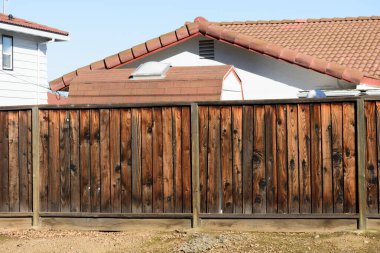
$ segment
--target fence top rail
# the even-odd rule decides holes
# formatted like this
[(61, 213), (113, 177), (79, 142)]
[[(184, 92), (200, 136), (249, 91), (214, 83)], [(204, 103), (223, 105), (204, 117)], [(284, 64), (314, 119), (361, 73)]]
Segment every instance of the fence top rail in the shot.
[(197, 104), (200, 106), (228, 106), (251, 105), (264, 105), (287, 104), (294, 104), (317, 103), (333, 103), (354, 102), (358, 100), (362, 99), (366, 101), (380, 101), (380, 96), (362, 96), (358, 97), (343, 97), (315, 98), (279, 99), (252, 100), (236, 101), (212, 101), (178, 102), (155, 103), (123, 104), (81, 104), (59, 105), (37, 105), (15, 106), (4, 106), (0, 107), (0, 111), (30, 110), (33, 108), (54, 110), (67, 109), (111, 109), (132, 108), (155, 107), (185, 106), (191, 106), (191, 104)]

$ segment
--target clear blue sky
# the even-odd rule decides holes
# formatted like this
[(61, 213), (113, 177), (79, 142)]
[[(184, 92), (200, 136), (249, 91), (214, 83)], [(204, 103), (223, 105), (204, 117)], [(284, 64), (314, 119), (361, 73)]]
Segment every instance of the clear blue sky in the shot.
[(59, 1), (53, 0), (8, 0), (8, 12), (15, 16), (40, 23), (70, 32), (70, 41), (48, 44), (48, 75), (50, 80), (55, 78), (82, 66), (128, 48), (164, 33), (171, 31), (183, 25), (185, 21), (191, 21), (198, 16), (202, 16), (211, 21), (234, 21), (307, 18), (336, 17), (380, 15), (380, 0), (253, 0), (249, 1), (235, 0), (208, 1), (204, 0), (181, 1), (155, 0), (136, 1), (116, 0), (64, 0)]

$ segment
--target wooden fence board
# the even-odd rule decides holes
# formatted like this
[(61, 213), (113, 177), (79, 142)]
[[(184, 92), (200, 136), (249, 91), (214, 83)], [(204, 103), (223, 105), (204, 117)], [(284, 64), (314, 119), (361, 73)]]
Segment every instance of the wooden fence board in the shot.
[(243, 213), (242, 186), (242, 107), (234, 106), (232, 108), (232, 122), (233, 136), (232, 147), (233, 171), (232, 176), (233, 184), (232, 188), (233, 196), (233, 209), (234, 213)]
[(343, 148), (344, 154), (343, 158), (344, 174), (344, 213), (356, 213), (356, 197), (357, 193), (356, 188), (357, 184), (356, 183), (356, 165), (355, 130), (356, 123), (355, 116), (355, 108), (354, 104), (350, 103), (343, 103)]
[(183, 196), (182, 175), (182, 154), (181, 131), (182, 126), (181, 123), (181, 107), (172, 107), (172, 117), (173, 137), (172, 141), (173, 145), (173, 163), (174, 183), (173, 181), (174, 187), (174, 204), (176, 213), (181, 213), (183, 208), (183, 204), (182, 200)]
[(131, 137), (132, 131), (132, 117), (130, 109), (122, 109), (121, 112), (121, 162), (120, 160), (121, 166), (121, 197), (122, 213), (132, 213), (132, 148), (131, 143), (132, 135)]
[(59, 140), (59, 153), (60, 175), (60, 204), (62, 212), (70, 212), (70, 153), (70, 130), (69, 125), (70, 127), (70, 121), (69, 112), (63, 110), (59, 112), (59, 131), (60, 135)]
[(321, 144), (322, 140), (321, 131), (321, 108), (320, 104), (314, 104), (310, 106), (311, 120), (311, 149), (310, 147), (311, 153), (311, 195), (312, 209), (312, 213), (322, 213), (323, 207), (323, 194), (322, 171), (322, 160), (321, 162), (322, 157), (321, 150), (322, 152)]
[(49, 149), (49, 129), (48, 125), (49, 121), (49, 111), (45, 110), (41, 110), (39, 113), (39, 120), (40, 118), (39, 127), (40, 131), (39, 146), (39, 152), (40, 152), (39, 156), (40, 170), (39, 186), (40, 194), (39, 192), (40, 200), (40, 211), (44, 212), (48, 211), (48, 178), (49, 158), (48, 156), (49, 152), (48, 147)]
[(376, 111), (375, 104), (374, 102), (366, 102), (365, 105), (366, 134), (366, 147), (367, 145), (366, 154), (366, 171), (367, 193), (367, 209), (368, 213), (379, 213), (378, 204), (378, 176), (377, 155), (376, 130), (376, 119), (375, 115)]
[(332, 126), (332, 150), (333, 154), (332, 158), (333, 174), (334, 200), (334, 213), (342, 213), (343, 211), (344, 186), (343, 169), (343, 150), (342, 141), (343, 135), (342, 137), (343, 131), (343, 119), (342, 104), (331, 104)]
[(9, 182), (9, 145), (8, 116), (8, 112), (4, 111), (5, 112), (0, 112), (0, 127), (1, 131), (0, 132), (0, 178), (1, 176), (0, 183), (0, 212), (9, 212), (9, 186), (8, 188)]
[(265, 177), (266, 175), (267, 204), (266, 213), (277, 213), (278, 207), (278, 199), (277, 176), (277, 162), (276, 149), (277, 145), (276, 130), (276, 107), (272, 105), (265, 105), (265, 145), (266, 149), (265, 154), (265, 170), (266, 168)]
[(209, 108), (206, 106), (199, 106), (199, 139), (200, 153), (199, 157), (200, 175), (200, 213), (207, 213), (207, 177), (208, 171), (207, 167), (208, 155), (208, 146), (209, 124), (208, 116), (209, 114)]
[(232, 190), (232, 147), (231, 118), (231, 107), (222, 107), (221, 110), (221, 163), (222, 177), (223, 199), (223, 203), (222, 207), (223, 213), (233, 213), (233, 208), (232, 197), (233, 199)]
[(121, 176), (120, 153), (120, 139), (121, 135), (120, 130), (120, 109), (112, 109), (110, 110), (109, 142), (110, 174), (110, 187), (111, 193), (110, 191), (111, 208), (112, 212), (117, 213), (121, 213), (122, 209), (121, 198)]
[(163, 136), (162, 113), (162, 108), (153, 108), (153, 127), (152, 131), (153, 139), (153, 148), (152, 152), (153, 172), (153, 213), (164, 213), (164, 202), (163, 179)]
[(173, 166), (173, 147), (172, 143), (173, 139), (172, 111), (172, 108), (168, 107), (162, 109), (163, 138), (163, 167), (164, 189), (164, 213), (173, 213), (175, 209), (174, 202), (174, 188), (173, 181), (174, 177)]
[(90, 110), (80, 110), (80, 121), (79, 128), (80, 126), (79, 134), (80, 156), (80, 160), (79, 167), (80, 165), (81, 191), (81, 212), (91, 212), (91, 168), (90, 137), (91, 133), (90, 132)]
[(100, 190), (101, 185), (100, 170), (100, 119), (99, 110), (90, 110), (90, 145), (91, 167), (91, 172), (90, 170), (91, 177), (91, 212), (100, 212)]
[(100, 112), (100, 149), (101, 177), (101, 212), (108, 213), (112, 211), (111, 202), (111, 186), (110, 163), (110, 110), (106, 109), (101, 109)]
[(79, 130), (80, 126), (79, 125), (80, 121), (79, 116), (79, 110), (73, 110), (69, 111), (70, 117), (70, 178), (71, 200), (71, 212), (80, 212), (80, 182), (79, 153)]
[[(266, 206), (267, 186), (265, 166), (266, 166), (265, 137), (265, 106), (255, 106), (254, 110), (253, 133), (253, 153), (252, 157), (253, 183), (251, 186), (253, 189), (253, 213), (266, 213)], [(243, 121), (243, 125), (250, 124), (251, 118), (249, 121), (245, 123)], [(244, 142), (243, 142), (243, 149), (245, 150)], [(242, 121), (246, 120), (244, 117)], [(243, 134), (243, 140), (245, 139)], [(242, 177), (245, 177), (244, 173)], [(243, 185), (244, 190), (245, 185)]]
[(190, 107), (182, 107), (182, 130), (181, 134), (182, 138), (182, 168), (183, 174), (182, 178), (183, 182), (183, 213), (191, 213), (192, 209), (192, 192), (191, 169), (191, 116)]
[(220, 140), (220, 107), (209, 107), (209, 127), (208, 150), (208, 154), (207, 193), (207, 213), (217, 213), (221, 212), (221, 200), (222, 196), (221, 187), (221, 173)]
[[(256, 199), (254, 191), (252, 186), (260, 184), (259, 181), (255, 181), (255, 177), (253, 171), (256, 168), (253, 168), (253, 160), (255, 160), (255, 155), (260, 157), (260, 155), (253, 153), (254, 131), (257, 128), (254, 128), (253, 124), (256, 120), (254, 121), (254, 106), (243, 106), (242, 127), (243, 125), (242, 134), (243, 152), (242, 163), (242, 171), (243, 179), (242, 177), (243, 199), (243, 213), (247, 214), (251, 214), (254, 210), (253, 203)], [(262, 117), (260, 122), (263, 122), (263, 117)], [(259, 194), (256, 192), (256, 196)], [(258, 117), (257, 120), (260, 120)]]
[(300, 184), (299, 188), (300, 194), (300, 213), (311, 213), (311, 186), (310, 163), (310, 105), (306, 104), (299, 104), (298, 107), (298, 120), (299, 150), (299, 176)]
[(141, 187), (142, 181), (141, 183), (142, 177), (141, 179), (142, 174), (141, 167), (141, 109), (132, 109), (132, 167), (132, 213), (142, 213), (142, 191)]
[(29, 212), (29, 197), (30, 199), (29, 191), (29, 187), (28, 164), (28, 133), (29, 135), (28, 126), (28, 122), (31, 118), (28, 118), (28, 111), (19, 111), (19, 146), (18, 150), (19, 166), (19, 208), (20, 212)]
[(288, 197), (289, 213), (300, 213), (300, 192), (298, 162), (298, 130), (297, 128), (298, 116), (297, 105), (287, 105), (287, 125), (288, 133), (287, 131), (288, 149)]
[(48, 197), (49, 197), (48, 206), (48, 210), (52, 212), (56, 212), (60, 211), (60, 184), (59, 161), (59, 131), (60, 133), (59, 124), (59, 111), (50, 111), (49, 114), (49, 168), (48, 166), (49, 172)]
[[(27, 162), (27, 166), (28, 186), (28, 212), (32, 212), (33, 210), (33, 160), (32, 149), (33, 145), (32, 138), (32, 110), (28, 110), (27, 113), (27, 133), (28, 138), (27, 143), (27, 157), (28, 155)], [(35, 140), (37, 142), (37, 146), (39, 140)]]
[(141, 161), (142, 173), (142, 195), (143, 213), (153, 213), (153, 199), (152, 201), (153, 196), (152, 187), (153, 187), (152, 162), (153, 161), (152, 156), (152, 130), (153, 124), (152, 113), (152, 109), (143, 108), (141, 112), (141, 122), (142, 131), (141, 129), (142, 134), (141, 155), (142, 163)]
[(333, 182), (332, 159), (332, 133), (331, 110), (331, 105), (326, 103), (321, 103), (321, 123), (322, 145), (322, 156), (323, 178), (323, 213), (333, 213), (334, 208), (333, 207)]
[(19, 161), (18, 157), (19, 147), (19, 115), (18, 111), (13, 111), (8, 113), (9, 133), (9, 192), (9, 202), (10, 212), (17, 212), (20, 210), (19, 189)]
[(277, 155), (277, 162), (278, 184), (278, 213), (288, 213), (288, 183), (287, 160), (287, 130), (286, 105), (278, 105), (277, 108), (277, 151), (276, 149)]

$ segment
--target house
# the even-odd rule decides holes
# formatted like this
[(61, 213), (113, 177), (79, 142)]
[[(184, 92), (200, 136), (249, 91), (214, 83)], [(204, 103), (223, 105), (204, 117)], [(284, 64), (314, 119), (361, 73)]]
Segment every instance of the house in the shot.
[[(81, 104), (130, 103), (173, 102), (210, 101), (231, 100), (243, 100), (242, 83), (234, 68), (229, 65), (211, 66), (206, 68), (197, 66), (192, 66), (172, 67), (168, 64), (153, 62), (148, 62), (135, 69), (123, 69), (97, 70), (89, 71), (73, 79), (70, 85), (70, 92), (67, 99), (51, 95), (49, 97), (49, 104)], [(152, 69), (158, 71), (152, 73)]]
[(56, 91), (70, 91), (71, 81), (76, 77), (95, 70), (103, 70), (131, 68), (135, 68), (145, 62), (156, 61), (170, 64), (174, 66), (200, 66), (233, 65), (242, 81), (245, 99), (261, 99), (296, 98), (300, 91), (316, 89), (330, 90), (363, 89), (380, 86), (380, 41), (379, 37), (380, 25), (380, 17), (329, 18), (300, 20), (284, 20), (233, 22), (212, 22), (200, 17), (173, 31), (83, 67), (50, 82), (51, 88)]
[(18, 18), (11, 15), (0, 14), (1, 51), (3, 56), (0, 59), (1, 68), (0, 75), (0, 105), (4, 106), (11, 105), (22, 105), (43, 104), (47, 104), (47, 93), (49, 90), (49, 85), (47, 79), (47, 43), (51, 42), (68, 41), (68, 33), (60, 30)]

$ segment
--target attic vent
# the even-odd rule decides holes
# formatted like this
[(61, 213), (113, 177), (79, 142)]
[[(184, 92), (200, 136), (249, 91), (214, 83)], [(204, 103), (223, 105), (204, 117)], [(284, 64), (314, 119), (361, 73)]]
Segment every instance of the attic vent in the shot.
[(147, 62), (142, 64), (137, 68), (135, 69), (130, 78), (135, 79), (157, 79), (164, 78), (166, 73), (171, 66), (171, 65), (167, 63), (155, 62)]
[(214, 51), (214, 40), (200, 40), (199, 43), (199, 55), (201, 59), (214, 59), (215, 54)]

